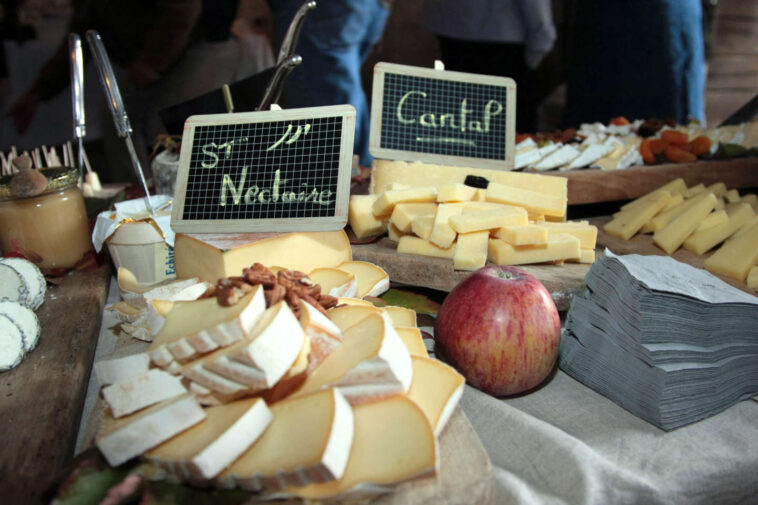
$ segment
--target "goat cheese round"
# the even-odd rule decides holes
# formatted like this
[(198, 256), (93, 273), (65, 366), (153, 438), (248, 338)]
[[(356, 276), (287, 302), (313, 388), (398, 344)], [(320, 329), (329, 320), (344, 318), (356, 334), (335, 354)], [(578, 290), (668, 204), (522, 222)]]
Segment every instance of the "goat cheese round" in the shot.
[(14, 322), (4, 315), (0, 315), (0, 371), (6, 371), (11, 369), (18, 365), (22, 360), (25, 354), (23, 343), (22, 334), (20, 330)]
[(0, 262), (0, 301), (14, 301), (26, 306), (30, 306), (31, 304), (29, 289), (22, 275), (17, 270), (6, 264)]
[(0, 314), (11, 320), (18, 328), (21, 332), (25, 352), (29, 352), (35, 348), (40, 336), (41, 328), (36, 314), (29, 308), (17, 302), (7, 301), (2, 301), (0, 304)]
[(32, 262), (22, 258), (12, 257), (0, 259), (0, 263), (9, 266), (18, 272), (24, 280), (28, 289), (31, 303), (30, 308), (35, 311), (43, 302), (46, 291), (46, 281), (40, 269)]

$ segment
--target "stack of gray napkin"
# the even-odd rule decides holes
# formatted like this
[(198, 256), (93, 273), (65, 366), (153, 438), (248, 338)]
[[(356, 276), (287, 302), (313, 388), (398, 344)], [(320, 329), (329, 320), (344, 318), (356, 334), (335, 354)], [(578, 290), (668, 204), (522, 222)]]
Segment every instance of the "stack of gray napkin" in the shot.
[(594, 263), (586, 278), (588, 290), (585, 296), (574, 299), (568, 313), (561, 343), (559, 365), (567, 373), (641, 418), (665, 430), (669, 430), (706, 418), (758, 393), (758, 298), (727, 284), (708, 272), (663, 256), (615, 255), (606, 249), (605, 256)]

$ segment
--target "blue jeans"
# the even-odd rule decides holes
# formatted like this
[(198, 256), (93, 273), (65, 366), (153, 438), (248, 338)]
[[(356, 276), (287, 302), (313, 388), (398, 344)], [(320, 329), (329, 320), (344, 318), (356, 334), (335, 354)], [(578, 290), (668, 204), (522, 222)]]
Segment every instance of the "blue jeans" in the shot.
[[(361, 83), (361, 66), (383, 33), (389, 12), (376, 0), (318, 0), (316, 8), (307, 15), (294, 53), (304, 58), (302, 64), (293, 70), (284, 87), (287, 106), (293, 108), (328, 105), (351, 104), (357, 111), (354, 151), (359, 157), (361, 166), (371, 166), (372, 158), (368, 152), (370, 108)], [(271, 0), (270, 4), (276, 21), (277, 40), (280, 45), (289, 24), (304, 0)]]

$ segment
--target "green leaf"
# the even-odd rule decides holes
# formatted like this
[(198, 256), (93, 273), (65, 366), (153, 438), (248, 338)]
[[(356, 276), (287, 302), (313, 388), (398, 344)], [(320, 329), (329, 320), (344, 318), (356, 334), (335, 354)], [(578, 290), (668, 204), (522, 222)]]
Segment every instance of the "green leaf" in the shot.
[(91, 468), (87, 468), (82, 470), (66, 488), (52, 503), (56, 505), (84, 505), (97, 504), (101, 502), (111, 488), (123, 480), (129, 471), (117, 470), (110, 468), (103, 468), (99, 469)]
[(201, 505), (238, 505), (250, 500), (252, 496), (250, 492), (239, 490), (227, 491), (208, 489), (199, 489), (184, 485), (165, 482), (155, 482), (150, 484), (146, 499), (144, 503), (150, 505), (182, 505), (186, 504)]
[[(419, 314), (436, 315), (439, 309), (440, 304), (423, 295), (403, 290), (395, 289), (390, 289), (379, 298), (387, 305), (399, 306), (408, 308), (414, 310)], [(381, 306), (376, 303), (377, 306)]]

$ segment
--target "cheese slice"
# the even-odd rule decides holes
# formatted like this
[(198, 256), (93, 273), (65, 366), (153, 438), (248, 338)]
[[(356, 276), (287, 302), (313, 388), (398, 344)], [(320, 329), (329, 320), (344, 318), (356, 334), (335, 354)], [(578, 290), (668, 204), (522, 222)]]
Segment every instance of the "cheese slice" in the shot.
[(528, 211), (534, 214), (541, 214), (559, 217), (564, 216), (566, 212), (567, 198), (553, 196), (548, 194), (495, 183), (491, 183), (487, 189), (487, 201), (523, 207)]
[(408, 308), (397, 306), (387, 306), (382, 308), (390, 318), (394, 327), (416, 327), (416, 312), (413, 310)]
[(548, 240), (548, 233), (546, 229), (537, 225), (529, 224), (523, 225), (507, 226), (499, 229), (494, 235), (514, 246), (533, 245), (540, 245), (547, 244)]
[(94, 364), (94, 371), (98, 380), (101, 385), (113, 384), (144, 373), (148, 371), (150, 360), (148, 353), (139, 353), (109, 360), (100, 361)]
[(357, 280), (357, 295), (360, 299), (366, 296), (378, 296), (389, 289), (389, 277), (383, 269), (373, 263), (362, 261), (349, 261), (339, 264), (336, 268), (354, 275)]
[(487, 230), (459, 234), (457, 242), (454, 248), (455, 250), (453, 257), (454, 268), (457, 270), (473, 271), (483, 267), (486, 263), (487, 259), (488, 244), (490, 232)]
[(294, 495), (311, 500), (321, 500), (334, 497), (347, 498), (364, 498), (365, 493), (375, 494), (377, 490), (390, 490), (398, 484), (416, 478), (436, 475), (438, 465), (438, 448), (432, 427), (425, 413), (415, 402), (402, 394), (385, 399), (353, 407), (355, 428), (354, 438), (344, 473), (339, 480), (284, 490), (286, 495)]
[(746, 223), (726, 241), (728, 242), (737, 238), (746, 232), (751, 228), (756, 225), (758, 225), (758, 215)]
[(706, 191), (714, 193), (718, 197), (724, 197), (727, 195), (728, 191), (724, 182), (716, 182), (706, 187)]
[(309, 273), (308, 276), (313, 283), (321, 286), (321, 293), (330, 295), (336, 297), (353, 297), (357, 296), (358, 290), (358, 282), (356, 276), (353, 274), (337, 268), (317, 268)]
[(746, 281), (748, 288), (754, 289), (758, 289), (758, 266), (755, 266), (750, 269)]
[[(637, 208), (649, 201), (655, 200), (662, 195), (664, 195), (667, 197), (673, 197), (674, 195), (680, 193), (672, 193), (667, 190), (662, 189), (658, 189), (643, 196), (637, 199), (632, 201), (625, 204), (620, 207), (620, 212)], [(614, 217), (618, 214), (618, 213), (614, 213)], [(683, 196), (681, 201), (679, 202), (683, 201)]]
[(428, 357), (428, 352), (423, 341), (423, 337), (419, 329), (415, 327), (395, 327), (396, 331), (408, 350), (411, 356), (417, 356)]
[(192, 395), (187, 394), (170, 399), (131, 415), (116, 420), (107, 411), (96, 440), (96, 445), (111, 466), (117, 466), (141, 454), (205, 419), (205, 412)]
[(486, 202), (486, 189), (478, 188), (472, 201), (477, 202)]
[(232, 487), (236, 485), (249, 491), (276, 490), (291, 486), (300, 486), (337, 480), (344, 474), (354, 437), (354, 424), (353, 411), (342, 395), (336, 389), (325, 389), (311, 394), (283, 400), (269, 407), (274, 418), (263, 435), (228, 468), (218, 476), (217, 481), (222, 487)]
[(725, 224), (728, 220), (728, 216), (726, 210), (714, 210), (701, 222), (693, 233), (694, 234)]
[(536, 163), (543, 157), (540, 150), (536, 147), (532, 147), (524, 149), (520, 152), (517, 152), (514, 159), (514, 168), (515, 170), (534, 165)]
[(580, 252), (580, 257), (566, 260), (566, 261), (579, 263), (586, 264), (590, 264), (594, 263), (595, 259), (595, 249), (586, 249), (582, 248)]
[(442, 248), (448, 248), (452, 245), (456, 238), (456, 231), (450, 226), (449, 222), (450, 218), (463, 212), (463, 206), (454, 203), (450, 204), (439, 204), (434, 218), (434, 222), (431, 234), (429, 238), (430, 242)]
[(337, 306), (346, 305), (356, 305), (371, 306), (375, 306), (369, 301), (358, 298), (339, 297)]
[(232, 234), (176, 234), (174, 253), (176, 274), (178, 278), (186, 278), (197, 277), (201, 280), (214, 283), (220, 278), (241, 275), (242, 270), (256, 262), (269, 266), (276, 265), (284, 268), (308, 272), (319, 267), (334, 267), (341, 263), (353, 259), (348, 237), (343, 230), (327, 232), (303, 232), (283, 234), (250, 233)]
[(393, 182), (400, 182), (413, 186), (438, 186), (449, 183), (464, 183), (468, 175), (483, 177), (492, 183), (506, 184), (513, 187), (535, 191), (561, 198), (567, 198), (567, 179), (563, 177), (557, 177), (516, 171), (479, 169), (445, 165), (436, 165), (427, 163), (394, 161), (377, 159), (374, 163), (372, 173), (370, 193), (379, 193), (385, 189), (387, 185)]
[(114, 418), (119, 418), (137, 411), (154, 404), (187, 392), (180, 379), (162, 370), (154, 369), (146, 371), (142, 374), (125, 379), (102, 388), (102, 394)]
[(435, 202), (437, 197), (437, 191), (435, 186), (425, 186), (423, 187), (414, 187), (406, 189), (393, 190), (389, 190), (382, 192), (372, 206), (372, 211), (375, 217), (387, 217), (391, 215), (395, 205), (402, 203), (425, 202)]
[(460, 183), (450, 183), (448, 184), (444, 184), (437, 187), (437, 202), (441, 203), (458, 202), (464, 202), (473, 200), (477, 190), (477, 188)]
[(315, 369), (340, 343), (342, 339), (342, 331), (337, 325), (310, 304), (303, 301), (300, 319), (300, 324), (310, 342), (310, 352), (308, 358), (308, 371)]
[(601, 144), (589, 144), (582, 150), (580, 155), (569, 163), (565, 168), (568, 170), (579, 169), (588, 166), (596, 161), (609, 154), (613, 149), (613, 147)]
[[(430, 237), (433, 228), (434, 220), (434, 216), (420, 216), (413, 219), (412, 224), (412, 233), (413, 233), (424, 240), (428, 241)], [(398, 243), (400, 242), (398, 239)]]
[(420, 406), (434, 428), (437, 436), (441, 433), (463, 394), (465, 378), (454, 369), (438, 360), (425, 357), (414, 356), (412, 359), (413, 363), (413, 374), (414, 378), (407, 396)]
[(371, 314), (343, 332), (343, 341), (306, 379), (303, 385), (295, 394), (300, 395), (306, 394), (328, 387), (337, 387), (351, 404), (358, 404), (381, 397), (408, 391), (412, 376), (410, 354), (397, 333), (387, 319), (377, 314)]
[(702, 183), (701, 183), (687, 189), (684, 193), (684, 197), (688, 199), (700, 194), (706, 192), (706, 186)]
[(558, 233), (567, 233), (576, 237), (580, 240), (580, 247), (583, 249), (595, 249), (597, 238), (597, 226), (572, 222), (556, 223), (544, 222), (537, 225), (547, 231), (548, 237)]
[(207, 282), (202, 282), (196, 277), (193, 278), (171, 281), (146, 290), (137, 298), (131, 298), (128, 303), (134, 306), (144, 308), (148, 307), (153, 300), (176, 301), (190, 301), (198, 299), (207, 289), (211, 284)]
[(624, 240), (629, 240), (633, 236), (662, 209), (666, 202), (671, 196), (665, 192), (661, 192), (654, 198), (646, 201), (639, 206), (622, 212), (612, 220), (604, 225), (604, 231), (610, 235), (618, 237)]
[[(386, 313), (383, 308), (372, 306), (346, 305), (336, 307), (328, 310), (327, 315), (331, 322), (343, 332), (356, 324), (370, 315), (374, 314), (379, 315), (384, 317)], [(389, 318), (390, 324), (392, 324), (392, 320)]]
[[(711, 227), (699, 232), (694, 233), (682, 243), (684, 248), (698, 254), (703, 254), (725, 240), (755, 217), (755, 213), (750, 205), (746, 203), (737, 203), (727, 212), (728, 216), (727, 222), (721, 225)], [(704, 221), (703, 222), (707, 221), (707, 217)]]
[(488, 254), (489, 260), (498, 265), (516, 265), (547, 262), (561, 260), (567, 260), (581, 257), (581, 250), (579, 240), (568, 234), (557, 234), (550, 237), (547, 245), (535, 246), (513, 246), (500, 239), (490, 239)]
[(206, 420), (188, 429), (153, 449), (146, 452), (144, 456), (147, 460), (164, 469), (171, 475), (189, 481), (202, 481), (213, 478), (227, 467), (255, 442), (269, 425), (274, 416), (261, 398), (238, 401), (205, 409)]
[(415, 218), (421, 216), (432, 216), (436, 213), (437, 207), (436, 203), (426, 202), (428, 203), (402, 203), (395, 206), (390, 217), (391, 224), (395, 225), (400, 232), (409, 234), (412, 230), (412, 223)]
[(400, 238), (397, 247), (397, 252), (402, 253), (452, 259), (455, 253), (455, 246), (454, 244), (447, 248), (442, 248), (422, 238), (409, 235)]
[(151, 359), (157, 366), (166, 367), (175, 359), (186, 360), (198, 355), (243, 339), (257, 323), (265, 311), (265, 300), (262, 287), (258, 285), (234, 305), (227, 307), (220, 306), (215, 296), (190, 302), (176, 302), (171, 310), (167, 315), (165, 324), (155, 338), (148, 350)]
[(461, 234), (494, 229), (514, 225), (524, 225), (528, 224), (528, 213), (524, 208), (520, 207), (501, 205), (489, 208), (472, 205), (465, 208), (462, 215), (452, 216), (449, 221), (450, 227), (456, 232)]
[(351, 195), (350, 199), (348, 217), (348, 223), (353, 231), (357, 238), (362, 238), (382, 234), (386, 229), (386, 225), (384, 221), (375, 217), (372, 211), (372, 207), (379, 195)]
[(739, 236), (727, 242), (705, 260), (704, 267), (712, 273), (743, 281), (745, 280), (751, 268), (758, 263), (758, 225), (753, 225)]
[[(702, 193), (692, 198), (687, 199), (678, 205), (669, 208), (665, 210), (662, 208), (660, 213), (650, 220), (648, 224), (645, 228), (647, 232), (654, 232), (662, 229), (679, 216), (686, 213), (691, 208), (701, 199), (705, 197), (708, 193)], [(668, 208), (668, 205), (663, 206)]]
[(704, 197), (698, 199), (698, 202), (694, 205), (685, 213), (679, 216), (663, 228), (653, 234), (653, 242), (670, 255), (681, 246), (683, 242), (687, 239), (702, 221), (713, 209), (716, 203), (716, 197), (711, 193), (704, 193)]
[(636, 199), (626, 204), (621, 207), (622, 210), (635, 206), (641, 201), (655, 199), (659, 191), (667, 191), (670, 195), (683, 194), (688, 190), (686, 184), (683, 178), (677, 178)]
[(390, 222), (387, 228), (387, 235), (389, 240), (393, 242), (397, 243), (402, 236), (407, 234), (398, 229), (395, 225)]
[(724, 196), (728, 203), (735, 203), (740, 202), (741, 198), (737, 189), (733, 189), (728, 191), (727, 192)]
[(568, 164), (579, 157), (581, 153), (577, 148), (569, 144), (567, 144), (562, 146), (535, 164), (534, 165), (534, 170), (541, 171), (552, 170), (564, 165)]

